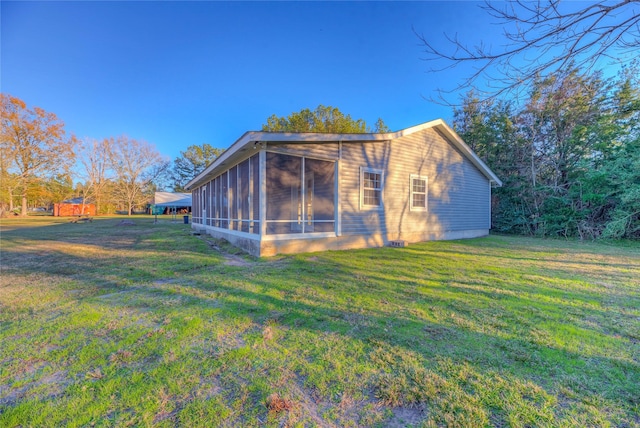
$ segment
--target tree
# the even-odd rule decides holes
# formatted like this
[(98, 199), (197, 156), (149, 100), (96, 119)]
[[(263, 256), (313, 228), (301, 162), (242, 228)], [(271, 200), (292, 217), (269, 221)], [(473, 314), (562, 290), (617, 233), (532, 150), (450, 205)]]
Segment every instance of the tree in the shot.
[(556, 191), (569, 185), (570, 173), (579, 161), (591, 152), (594, 142), (589, 131), (589, 126), (599, 119), (603, 106), (603, 82), (598, 72), (588, 76), (581, 76), (576, 68), (566, 71), (561, 71), (543, 79), (537, 79), (533, 84), (533, 89), (525, 108), (521, 113), (521, 120), (525, 128), (527, 139), (538, 153), (544, 153), (545, 160), (540, 169), (536, 172), (545, 183)]
[(22, 198), (21, 215), (27, 216), (27, 193), (30, 186), (48, 174), (58, 174), (67, 171), (73, 165), (75, 156), (74, 151), (77, 142), (74, 136), (67, 137), (64, 128), (64, 123), (57, 118), (54, 114), (37, 107), (29, 110), (23, 101), (10, 95), (0, 94), (2, 127), (0, 133), (0, 147), (7, 160), (1, 163), (8, 165), (5, 174), (14, 174), (16, 187)]
[(11, 160), (7, 149), (2, 145), (0, 152), (0, 217), (3, 217), (5, 211), (14, 211), (14, 200), (19, 183), (17, 175), (11, 171)]
[(169, 164), (156, 150), (154, 146), (146, 142), (134, 140), (124, 136), (109, 140), (109, 155), (110, 167), (114, 173), (114, 189), (116, 198), (126, 206), (128, 215), (131, 215), (134, 207), (145, 202), (145, 192), (152, 183), (154, 179), (167, 170)]
[(482, 100), (471, 90), (463, 99), (461, 107), (454, 111), (454, 129), (484, 162), (490, 166), (503, 183), (502, 187), (494, 189), (492, 203), (492, 227), (501, 232), (528, 234), (532, 233), (530, 221), (533, 210), (531, 198), (530, 177), (532, 167), (530, 160), (530, 146), (521, 134), (517, 114), (510, 103), (491, 99)]
[(97, 213), (100, 213), (106, 187), (110, 182), (112, 172), (110, 168), (110, 155), (112, 148), (113, 139), (104, 139), (100, 141), (87, 139), (82, 144), (80, 148), (80, 159), (82, 166), (80, 176), (84, 180), (84, 184), (80, 190), (84, 199), (92, 198), (95, 203)]
[[(72, 175), (69, 173), (61, 173), (52, 176), (38, 183), (34, 183), (33, 189), (30, 192), (30, 199), (36, 201), (38, 206), (50, 207), (53, 203), (58, 203), (74, 196), (74, 192)], [(34, 194), (38, 194), (40, 197), (34, 197)]]
[[(286, 117), (279, 117), (274, 114), (267, 119), (267, 123), (262, 126), (262, 130), (268, 132), (307, 132), (330, 133), (369, 133), (373, 131), (368, 127), (363, 119), (354, 120), (350, 115), (346, 115), (337, 108), (320, 105), (313, 111), (309, 109), (304, 109), (299, 112), (295, 112)], [(380, 118), (377, 121), (373, 132), (388, 132), (388, 128)]]
[(596, 238), (601, 236), (609, 238), (640, 238), (640, 69), (637, 63), (622, 70), (619, 80), (612, 85), (611, 96), (606, 100), (604, 112), (599, 121), (594, 124), (593, 131), (596, 141), (594, 154), (581, 164), (580, 208), (584, 213), (579, 229), (580, 236)]
[(503, 232), (552, 236), (576, 236), (583, 239), (640, 237), (640, 76), (638, 65), (628, 65), (617, 80), (605, 85), (598, 72), (584, 77), (573, 70), (553, 74), (546, 78), (537, 80), (520, 110), (512, 110), (511, 104), (493, 99), (479, 99), (473, 92), (464, 97), (461, 109), (456, 109), (454, 127), (459, 133), (503, 181), (504, 186), (494, 191), (493, 228)]
[(516, 0), (502, 3), (498, 6), (487, 1), (481, 8), (494, 18), (504, 29), (505, 43), (499, 51), (482, 43), (471, 46), (457, 37), (446, 35), (450, 49), (441, 49), (423, 35), (417, 34), (427, 54), (424, 59), (435, 64), (430, 71), (437, 72), (465, 63), (471, 63), (476, 67), (471, 75), (452, 89), (440, 89), (439, 100), (447, 102), (446, 95), (469, 87), (478, 89), (484, 84), (488, 88), (482, 95), (495, 96), (525, 87), (540, 77), (553, 74), (570, 66), (583, 70), (591, 70), (601, 58), (623, 63), (636, 56), (640, 46), (640, 4), (637, 0), (595, 1), (576, 9), (575, 3), (556, 0), (543, 0), (536, 2)]
[(224, 150), (212, 147), (210, 144), (205, 143), (201, 145), (192, 145), (188, 147), (186, 151), (181, 151), (180, 156), (175, 159), (172, 172), (173, 188), (174, 192), (184, 192), (184, 186), (207, 166), (217, 158)]

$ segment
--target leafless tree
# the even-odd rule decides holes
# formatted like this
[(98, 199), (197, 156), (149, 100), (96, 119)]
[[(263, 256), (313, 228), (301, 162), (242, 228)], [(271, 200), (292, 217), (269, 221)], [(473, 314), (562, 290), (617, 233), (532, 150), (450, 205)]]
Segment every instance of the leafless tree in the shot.
[(119, 200), (127, 205), (128, 215), (132, 215), (133, 206), (143, 202), (145, 198), (144, 191), (154, 180), (168, 168), (169, 162), (149, 143), (132, 139), (125, 136), (121, 136), (110, 141), (109, 159), (111, 168), (114, 172), (114, 179), (115, 191)]
[(520, 89), (526, 88), (534, 79), (571, 66), (583, 70), (590, 70), (602, 59), (620, 63), (627, 62), (637, 56), (640, 49), (640, 0), (601, 0), (578, 5), (574, 3), (557, 0), (541, 0), (535, 1), (513, 0), (494, 4), (487, 1), (480, 7), (504, 27), (505, 43), (498, 50), (481, 42), (469, 45), (455, 35), (446, 35), (448, 48), (440, 48), (423, 34), (416, 33), (425, 49), (425, 59), (434, 65), (429, 71), (438, 72), (466, 63), (474, 64), (472, 73), (452, 88), (439, 90), (433, 100), (451, 104), (448, 98), (462, 90), (473, 89), (486, 98), (515, 93)]
[(86, 139), (81, 143), (79, 156), (82, 166), (79, 174), (84, 181), (82, 188), (83, 199), (91, 198), (95, 201), (96, 212), (100, 212), (100, 208), (103, 201), (104, 191), (106, 187), (110, 182), (112, 172), (110, 166), (110, 158), (112, 139), (104, 139), (100, 141), (91, 139)]

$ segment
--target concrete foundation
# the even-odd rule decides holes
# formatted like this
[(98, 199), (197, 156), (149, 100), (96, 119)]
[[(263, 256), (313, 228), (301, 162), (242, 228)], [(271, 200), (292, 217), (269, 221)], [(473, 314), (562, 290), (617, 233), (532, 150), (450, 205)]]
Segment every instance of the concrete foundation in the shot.
[(400, 237), (383, 236), (382, 234), (375, 234), (367, 236), (357, 235), (351, 235), (324, 237), (314, 237), (313, 235), (299, 236), (289, 238), (260, 240), (260, 236), (241, 233), (194, 223), (191, 227), (201, 233), (205, 233), (215, 238), (224, 239), (252, 255), (260, 257), (267, 257), (279, 254), (291, 254), (332, 250), (340, 250), (381, 247), (387, 245), (392, 241), (403, 240), (407, 243), (412, 243), (436, 240), (449, 240), (474, 238), (489, 235), (489, 229), (482, 229), (451, 231), (430, 231), (419, 233), (405, 234)]

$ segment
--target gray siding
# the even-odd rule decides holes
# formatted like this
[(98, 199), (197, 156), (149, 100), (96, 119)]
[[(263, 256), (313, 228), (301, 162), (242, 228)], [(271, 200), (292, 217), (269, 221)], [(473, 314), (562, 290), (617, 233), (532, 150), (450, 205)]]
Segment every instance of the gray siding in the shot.
[(342, 233), (346, 235), (368, 235), (374, 233), (386, 234), (388, 229), (387, 214), (384, 209), (387, 195), (383, 192), (383, 206), (379, 208), (360, 208), (360, 167), (383, 170), (383, 190), (386, 189), (388, 176), (387, 169), (389, 165), (391, 144), (387, 141), (382, 142), (369, 142), (343, 143), (342, 150), (342, 158), (340, 166), (340, 199), (342, 218)]
[[(389, 239), (404, 239), (426, 233), (484, 229), (490, 229), (490, 188), (488, 179), (465, 157), (439, 133), (431, 128), (389, 142), (343, 143), (340, 182), (343, 235), (382, 233)], [(383, 209), (360, 209), (360, 166), (384, 170)], [(428, 211), (411, 211), (410, 206), (410, 175), (428, 176)]]

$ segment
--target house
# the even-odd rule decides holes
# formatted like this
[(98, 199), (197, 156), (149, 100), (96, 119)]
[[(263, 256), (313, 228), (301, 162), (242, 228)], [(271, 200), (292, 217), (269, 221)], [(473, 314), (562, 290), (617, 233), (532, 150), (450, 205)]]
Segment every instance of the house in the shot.
[(276, 254), (372, 247), (430, 240), (469, 238), (487, 235), (491, 226), (491, 188), (502, 185), (500, 180), (443, 120), (436, 120), (396, 132), (380, 134), (338, 134), (247, 132), (186, 186), (193, 194), (192, 228), (225, 239), (256, 256), (268, 256)]
[(53, 215), (56, 216), (68, 216), (91, 215), (96, 215), (96, 205), (85, 200), (81, 197), (77, 198), (69, 199), (62, 202), (54, 204)]

